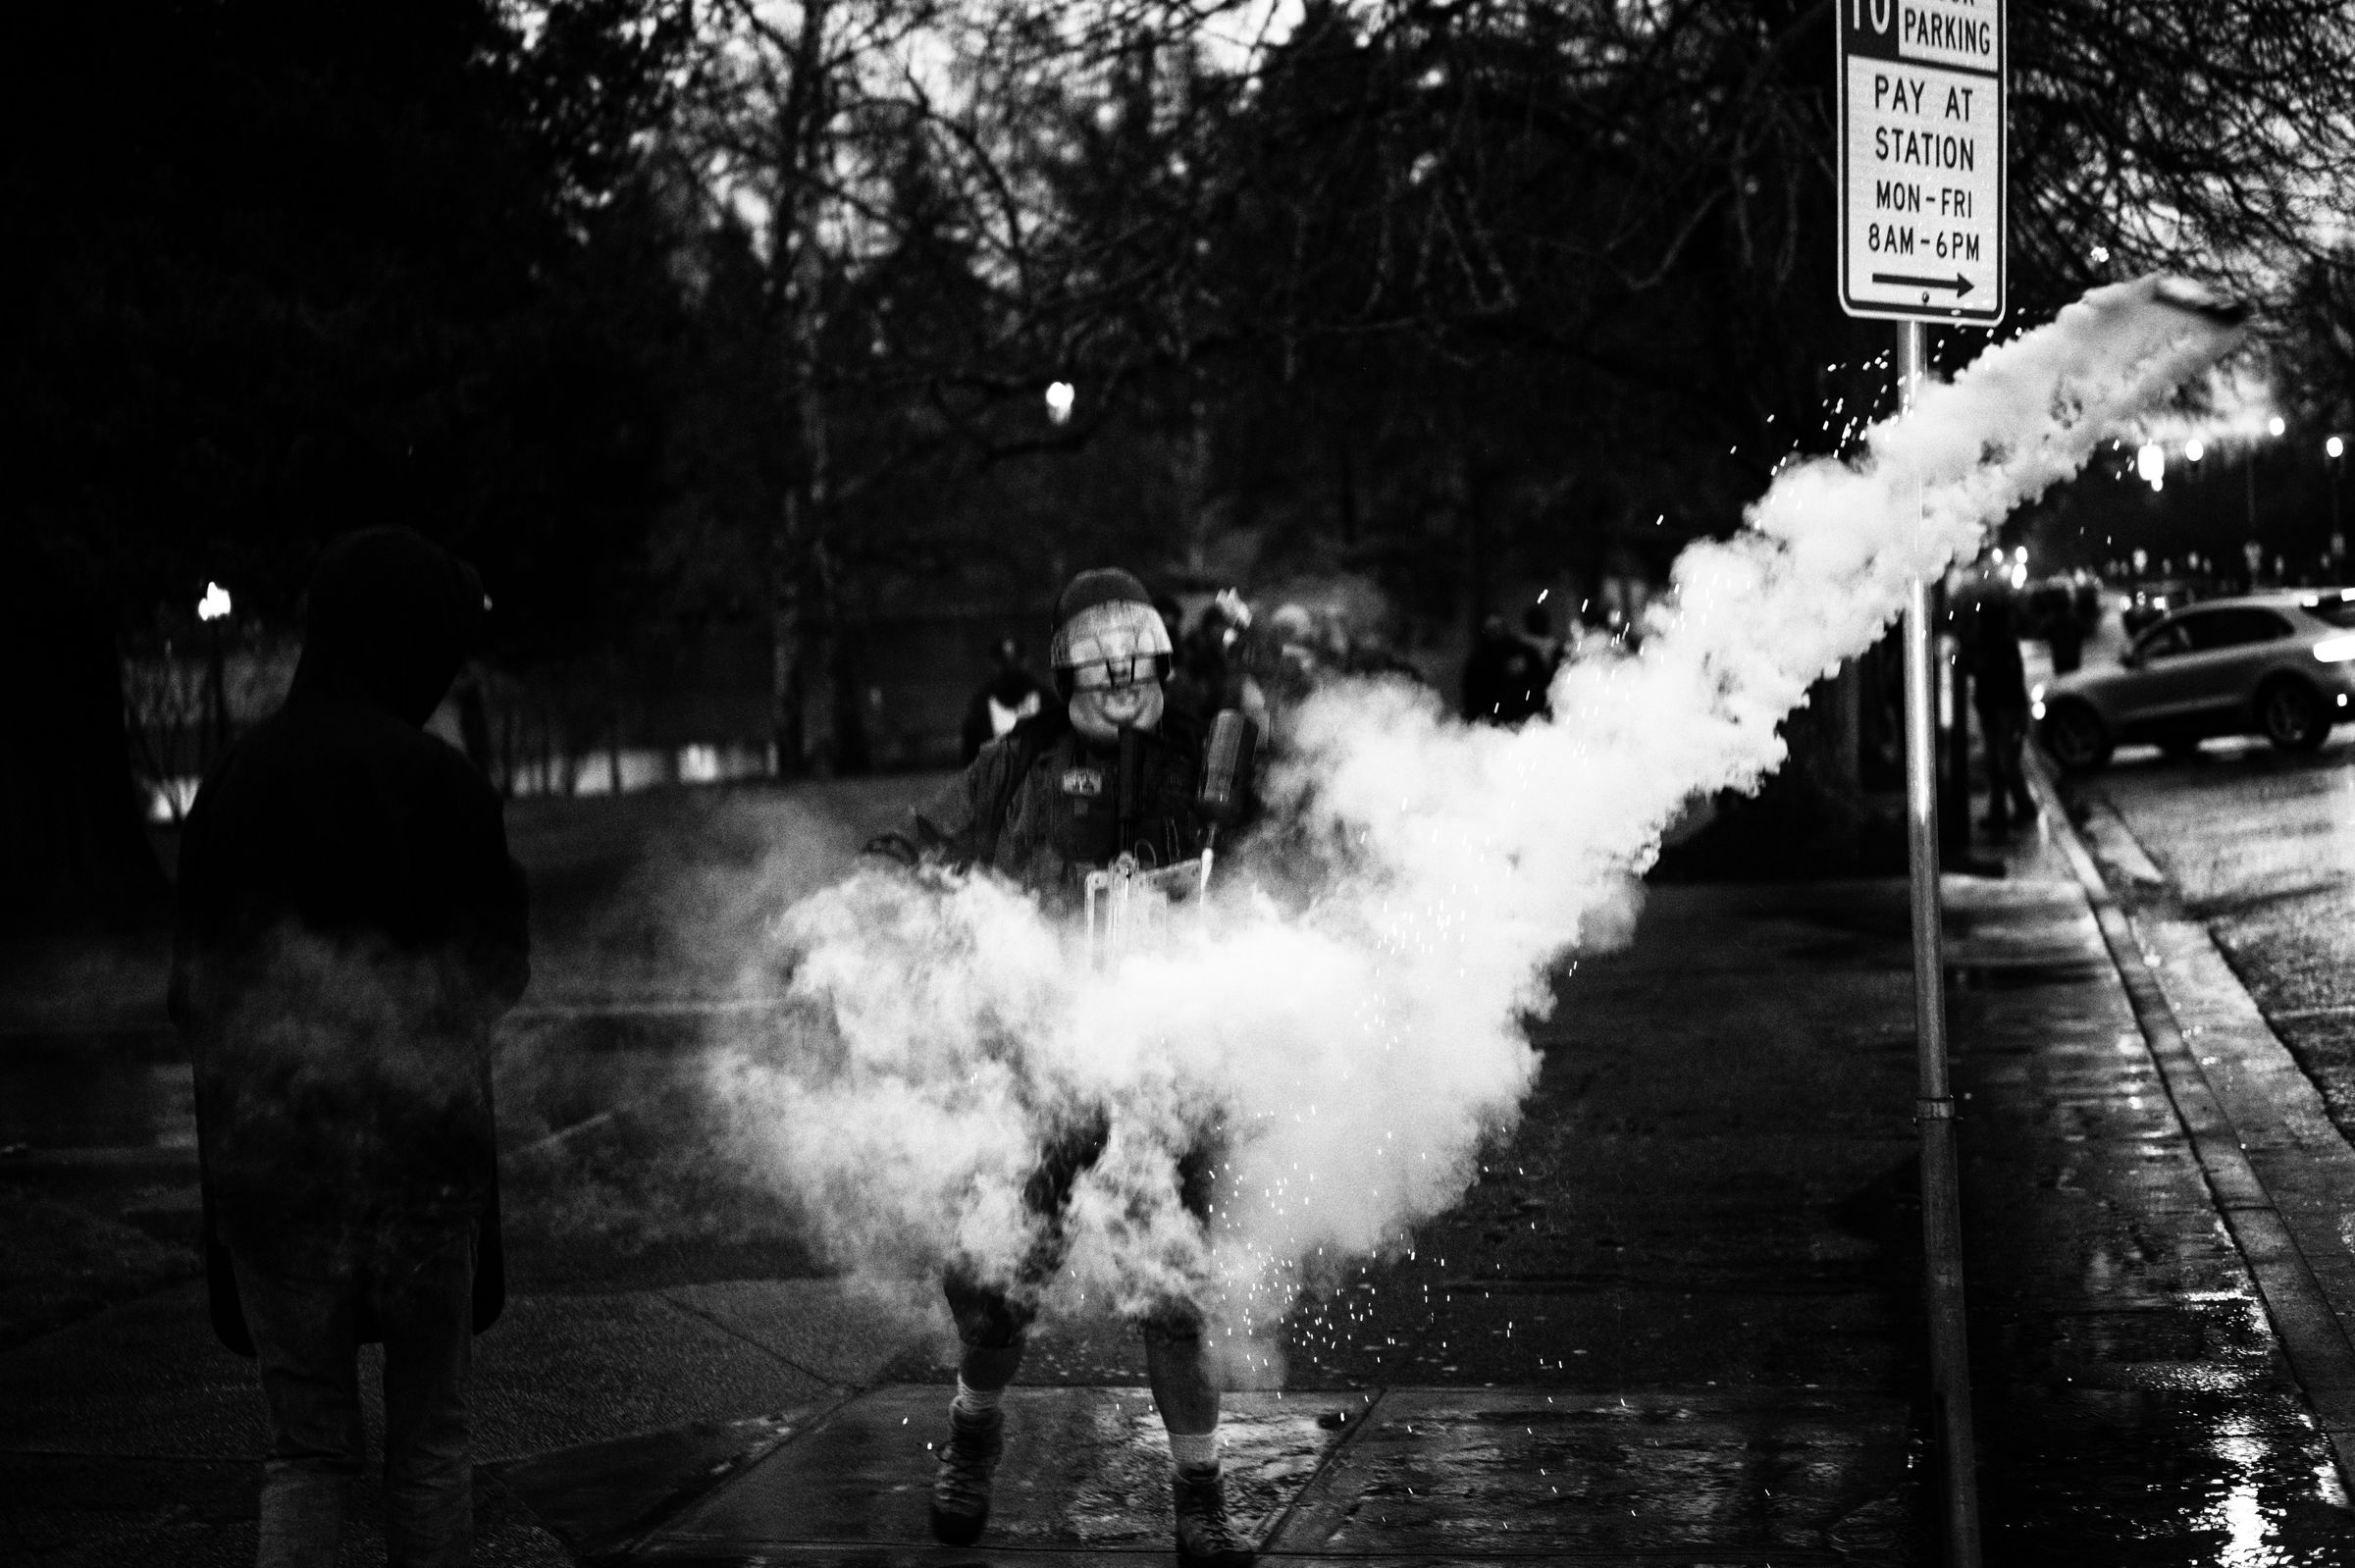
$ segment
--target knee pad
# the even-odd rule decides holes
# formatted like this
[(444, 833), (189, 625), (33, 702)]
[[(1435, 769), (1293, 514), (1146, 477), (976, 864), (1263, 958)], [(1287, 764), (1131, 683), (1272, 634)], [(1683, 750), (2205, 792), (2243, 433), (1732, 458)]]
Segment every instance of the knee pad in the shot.
[(1035, 1306), (1012, 1296), (1002, 1288), (978, 1281), (968, 1269), (953, 1266), (944, 1277), (944, 1292), (963, 1344), (985, 1348), (1007, 1348), (1020, 1344), (1036, 1314)]
[(1166, 1298), (1156, 1304), (1138, 1320), (1138, 1328), (1147, 1339), (1167, 1343), (1200, 1340), (1204, 1326), (1201, 1312), (1191, 1301), (1176, 1298)]

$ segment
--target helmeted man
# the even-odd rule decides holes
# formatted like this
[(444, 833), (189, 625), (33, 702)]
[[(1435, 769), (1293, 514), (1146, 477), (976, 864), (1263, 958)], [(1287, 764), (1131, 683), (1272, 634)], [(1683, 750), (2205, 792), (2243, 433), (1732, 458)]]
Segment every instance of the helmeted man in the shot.
[[(989, 867), (1033, 891), (1050, 912), (1071, 914), (1082, 907), (1086, 875), (1126, 854), (1144, 867), (1170, 865), (1200, 853), (1208, 825), (1195, 807), (1202, 744), (1189, 725), (1166, 712), (1164, 690), (1175, 653), (1164, 621), (1139, 581), (1124, 570), (1079, 572), (1058, 600), (1050, 659), (1060, 703), (986, 745), (966, 772), (916, 813), (912, 835), (877, 842), (905, 859)], [(970, 1260), (953, 1260), (943, 1282), (963, 1345), (949, 1437), (942, 1449), (931, 1504), (933, 1533), (945, 1543), (975, 1542), (987, 1520), (991, 1478), (1003, 1447), (1002, 1393), (1019, 1369), (1040, 1290), (1063, 1261), (1063, 1216), (1074, 1183), (1107, 1147), (1109, 1111), (1039, 1109), (1035, 1131), (1042, 1154), (1023, 1193), (1040, 1238), (1004, 1285), (987, 1280)], [(1247, 1568), (1254, 1558), (1226, 1521), (1217, 1447), (1220, 1396), (1204, 1366), (1201, 1316), (1190, 1300), (1159, 1302), (1142, 1321), (1154, 1398), (1170, 1434), (1179, 1559), (1198, 1568)], [(1208, 1216), (1213, 1159), (1207, 1143), (1179, 1162), (1180, 1197), (1199, 1221)]]

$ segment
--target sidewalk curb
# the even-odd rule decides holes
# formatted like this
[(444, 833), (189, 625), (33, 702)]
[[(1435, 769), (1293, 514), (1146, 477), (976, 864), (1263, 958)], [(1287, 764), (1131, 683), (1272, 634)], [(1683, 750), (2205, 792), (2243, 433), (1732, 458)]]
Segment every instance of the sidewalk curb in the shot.
[[(2355, 1350), (2287, 1216), (2249, 1154), (2253, 1147), (2277, 1150), (2302, 1144), (2287, 1119), (2255, 1125), (2250, 1095), (2212, 1081), (2147, 954), (2134, 921), (2120, 906), (2071, 820), (2040, 758), (2031, 751), (2022, 761), (2054, 836), (2086, 898), (2165, 1088), (2189, 1140), (2218, 1209), (2260, 1292), (2277, 1340), (2331, 1447), (2342, 1484), (2355, 1491)], [(2138, 883), (2164, 880), (2115, 812), (2103, 828), (2131, 852), (2122, 869)], [(2203, 928), (2192, 927), (2216, 968), (2239, 987)], [(2227, 1101), (2239, 1102), (2239, 1123), (2227, 1111)], [(2332, 1127), (2332, 1138), (2343, 1156), (2347, 1146)], [(2164, 946), (2183, 948), (2182, 932)], [(2272, 1049), (2286, 1059), (2276, 1040)]]

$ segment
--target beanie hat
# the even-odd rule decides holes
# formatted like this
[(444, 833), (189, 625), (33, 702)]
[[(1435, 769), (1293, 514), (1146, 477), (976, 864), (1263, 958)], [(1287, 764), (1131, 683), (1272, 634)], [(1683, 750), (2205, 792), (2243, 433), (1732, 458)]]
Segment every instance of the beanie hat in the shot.
[(1150, 657), (1155, 661), (1155, 679), (1167, 679), (1174, 652), (1165, 623), (1142, 584), (1131, 574), (1119, 568), (1099, 568), (1079, 572), (1058, 598), (1049, 657), (1059, 689), (1068, 700), (1073, 685), (1073, 672), (1082, 666)]

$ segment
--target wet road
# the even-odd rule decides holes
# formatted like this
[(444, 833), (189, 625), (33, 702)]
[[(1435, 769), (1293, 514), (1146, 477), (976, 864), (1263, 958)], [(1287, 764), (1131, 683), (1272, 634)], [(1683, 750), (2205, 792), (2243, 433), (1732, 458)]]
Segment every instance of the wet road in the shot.
[(2109, 769), (2062, 784), (2073, 810), (2114, 811), (2163, 880), (2136, 885), (2128, 896), (2205, 925), (2275, 1030), (2314, 1080), (2340, 1131), (2355, 1134), (2355, 726), (2341, 726), (2325, 749), (2313, 756), (2288, 757), (2258, 741), (2210, 741), (2194, 758), (2176, 760), (2145, 748), (2122, 749)]

